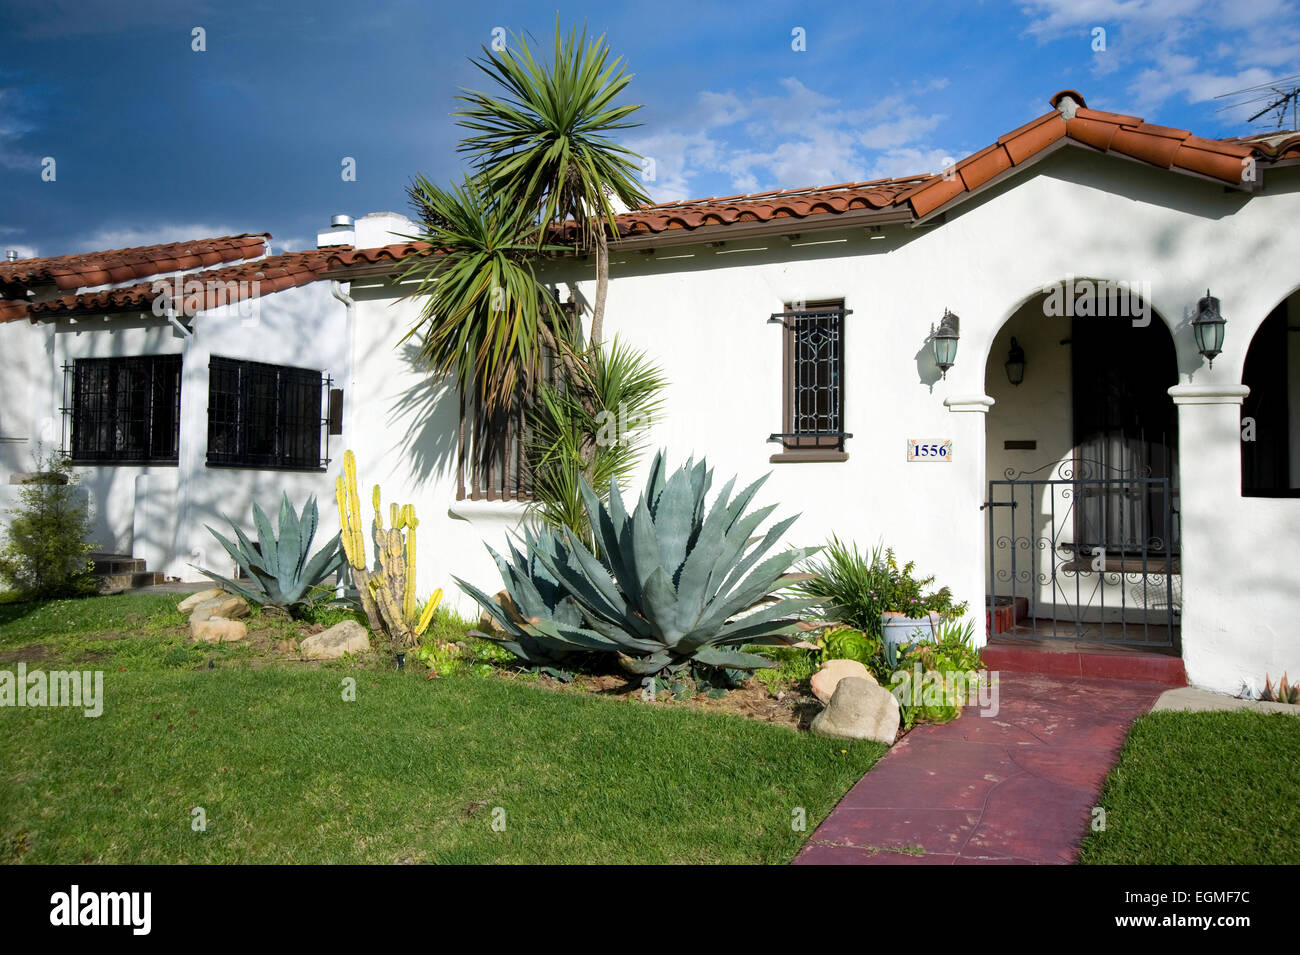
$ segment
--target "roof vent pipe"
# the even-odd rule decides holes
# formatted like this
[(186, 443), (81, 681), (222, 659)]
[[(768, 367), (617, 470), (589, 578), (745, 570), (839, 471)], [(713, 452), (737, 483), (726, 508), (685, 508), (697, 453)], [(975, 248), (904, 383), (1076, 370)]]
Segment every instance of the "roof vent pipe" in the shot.
[(19, 254), (17, 250), (6, 250), (6, 261), (11, 262), (16, 262), (19, 258)]
[(331, 218), (330, 224), (331, 228), (351, 228), (354, 224), (351, 216), (347, 215), (336, 215)]

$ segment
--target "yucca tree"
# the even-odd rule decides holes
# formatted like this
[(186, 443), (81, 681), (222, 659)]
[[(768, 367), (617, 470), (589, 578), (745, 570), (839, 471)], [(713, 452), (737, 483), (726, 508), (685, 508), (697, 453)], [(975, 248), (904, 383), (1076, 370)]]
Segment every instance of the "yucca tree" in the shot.
[(590, 360), (575, 364), (574, 370), (560, 385), (542, 381), (527, 411), (534, 514), (547, 526), (570, 529), (588, 549), (597, 549), (581, 490), (584, 479), (602, 500), (607, 499), (611, 484), (620, 484), (632, 475), (649, 427), (660, 419), (667, 377), (645, 354), (614, 339), (607, 345), (595, 347), (588, 354)]
[[(446, 190), (418, 175), (408, 191), (425, 224), (419, 238), (431, 244), (437, 253), (411, 266), (403, 277), (418, 282), (412, 296), (423, 300), (421, 319), (402, 339), (419, 338), (421, 356), (438, 372), (456, 376), (463, 393), (476, 393), (489, 411), (508, 406), (521, 383), (530, 383), (542, 362), (545, 349), (571, 357), (557, 301), (537, 276), (537, 227), (525, 210), (490, 196), (482, 180), (470, 177)], [(555, 247), (541, 245), (543, 252)]]
[(640, 125), (625, 121), (640, 105), (615, 105), (631, 79), (618, 57), (613, 58), (603, 35), (593, 40), (572, 30), (563, 38), (557, 21), (552, 62), (539, 62), (526, 40), (515, 36), (514, 49), (484, 50), (484, 58), (472, 61), (503, 91), (502, 97), (467, 89), (459, 98), (467, 105), (453, 114), (470, 133), (458, 149), (469, 154), (488, 191), (507, 207), (534, 212), (539, 229), (532, 236), (539, 249), (554, 229), (572, 220), (578, 245), (596, 250), (596, 284), (592, 313), (591, 343), (601, 342), (608, 277), (607, 228), (617, 237), (614, 198), (631, 208), (649, 199), (638, 184), (639, 155), (611, 140), (611, 134)]

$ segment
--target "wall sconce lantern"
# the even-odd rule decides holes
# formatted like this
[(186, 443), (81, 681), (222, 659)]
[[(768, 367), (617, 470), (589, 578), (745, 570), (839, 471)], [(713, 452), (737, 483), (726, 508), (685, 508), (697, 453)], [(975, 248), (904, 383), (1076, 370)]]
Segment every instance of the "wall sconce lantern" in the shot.
[(1014, 386), (1019, 386), (1024, 381), (1025, 365), (1025, 352), (1018, 344), (1016, 337), (1011, 337), (1008, 360), (1004, 363), (1009, 382)]
[(1196, 342), (1200, 352), (1209, 362), (1212, 369), (1213, 359), (1221, 353), (1224, 336), (1224, 326), (1226, 322), (1220, 311), (1220, 299), (1211, 296), (1208, 288), (1207, 294), (1198, 301), (1197, 313), (1192, 324)]
[(936, 363), (941, 371), (942, 377), (946, 378), (946, 371), (954, 365), (959, 337), (959, 317), (946, 309), (936, 331), (932, 328), (932, 345)]

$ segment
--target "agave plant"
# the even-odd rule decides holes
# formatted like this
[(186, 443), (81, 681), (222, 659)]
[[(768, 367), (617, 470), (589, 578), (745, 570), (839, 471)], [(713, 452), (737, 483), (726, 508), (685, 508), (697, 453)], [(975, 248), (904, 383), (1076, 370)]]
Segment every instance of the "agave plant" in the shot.
[(617, 645), (624, 668), (639, 676), (679, 670), (690, 663), (743, 671), (776, 665), (768, 658), (739, 649), (747, 645), (790, 645), (800, 622), (792, 615), (813, 601), (772, 597), (799, 576), (786, 573), (814, 550), (794, 548), (763, 559), (796, 518), (792, 517), (774, 524), (761, 539), (750, 537), (775, 506), (745, 512), (766, 476), (731, 498), (734, 478), (721, 489), (710, 510), (705, 506), (713, 475), (704, 462), (691, 460), (670, 476), (662, 451), (652, 463), (646, 489), (632, 513), (626, 511), (616, 483), (611, 484), (607, 506), (584, 481), (581, 494), (602, 556), (596, 558), (566, 529), (563, 548), (539, 547), (530, 551), (580, 609), (585, 626), (553, 621), (556, 635), (576, 643), (593, 631)]
[(614, 641), (584, 627), (581, 609), (538, 558), (545, 551), (555, 560), (566, 561), (565, 545), (556, 531), (544, 530), (540, 534), (524, 529), (524, 552), (510, 542), (510, 559), (506, 559), (489, 546), (489, 550), (498, 566), (517, 615), (468, 582), (454, 577), (458, 585), (478, 602), (485, 612), (495, 620), (505, 635), (471, 631), (472, 635), (496, 642), (532, 667), (557, 668), (572, 665), (581, 655), (594, 651), (616, 652), (619, 648)]
[(339, 570), (343, 560), (339, 535), (335, 536), (312, 557), (308, 557), (318, 524), (318, 507), (314, 496), (308, 498), (299, 516), (284, 493), (278, 517), (278, 538), (270, 521), (258, 505), (254, 503), (253, 512), (258, 538), (255, 545), (238, 525), (228, 519), (237, 537), (237, 545), (208, 525), (209, 530), (242, 570), (247, 579), (235, 580), (202, 568), (200, 572), (221, 584), (224, 588), (266, 608), (294, 613), (310, 599), (311, 593), (325, 578)]

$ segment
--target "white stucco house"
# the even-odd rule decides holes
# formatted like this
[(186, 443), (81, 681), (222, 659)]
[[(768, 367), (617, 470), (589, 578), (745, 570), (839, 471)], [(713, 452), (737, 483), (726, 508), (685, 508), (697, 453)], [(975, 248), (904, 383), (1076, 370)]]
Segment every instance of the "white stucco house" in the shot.
[[(1134, 644), (1180, 655), (1192, 684), (1229, 692), (1262, 686), (1265, 673), (1300, 672), (1300, 238), (1300, 135), (1214, 140), (1087, 107), (1080, 93), (1060, 92), (1045, 114), (940, 174), (661, 204), (624, 213), (612, 255), (605, 333), (650, 351), (671, 379), (665, 418), (652, 438), (676, 461), (703, 454), (722, 476), (772, 474), (762, 497), (802, 516), (789, 533), (791, 543), (819, 544), (833, 533), (867, 548), (881, 540), (988, 616), (991, 630)], [(0, 483), (31, 468), (36, 443), (68, 449), (94, 504), (99, 550), (143, 558), (151, 569), (185, 580), (225, 559), (203, 527), (278, 501), (318, 496), (325, 531), (337, 530), (332, 488), (345, 447), (356, 452), (361, 484), (381, 483), (386, 499), (415, 503), (420, 519), (420, 592), (443, 586), (465, 612), (474, 607), (451, 583), (453, 573), (496, 591), (500, 579), (482, 544), (497, 545), (527, 514), (513, 453), (483, 459), (454, 384), (433, 379), (400, 339), (420, 313), (396, 277), (429, 249), (406, 239), (417, 227), (399, 214), (380, 213), (334, 224), (313, 251), (266, 256), (264, 234), (0, 264)], [(547, 277), (579, 304), (593, 297), (591, 261), (554, 261)], [(179, 274), (193, 286), (174, 299), (155, 284)], [(247, 288), (222, 306), (211, 288)]]

